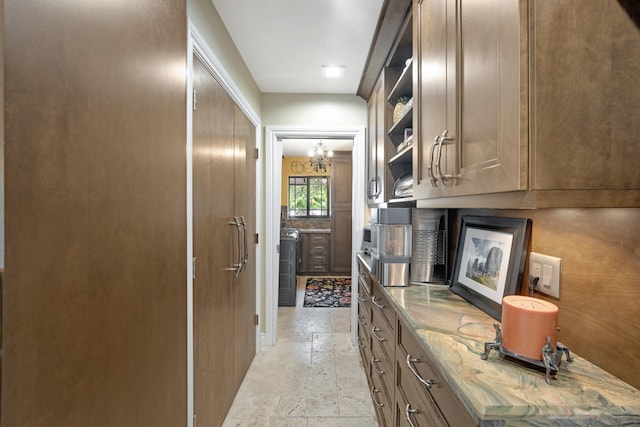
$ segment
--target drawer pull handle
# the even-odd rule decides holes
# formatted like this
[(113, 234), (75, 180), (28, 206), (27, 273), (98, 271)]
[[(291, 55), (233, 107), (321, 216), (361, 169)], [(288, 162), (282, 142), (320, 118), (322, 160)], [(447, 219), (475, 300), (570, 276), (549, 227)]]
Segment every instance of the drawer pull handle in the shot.
[(377, 306), (378, 308), (383, 309), (385, 308), (385, 306), (381, 304), (377, 303), (377, 297), (373, 296), (372, 299), (373, 304)]
[(381, 361), (378, 359), (374, 357), (373, 355), (370, 362), (373, 370), (380, 375), (384, 375), (385, 373), (385, 372), (376, 368), (375, 363), (379, 363)]
[(422, 360), (416, 358), (412, 358), (410, 354), (408, 354), (406, 359), (406, 363), (408, 367), (410, 370), (419, 381), (428, 389), (430, 389), (435, 382), (436, 384), (436, 380), (426, 380), (421, 377), (415, 369), (413, 365), (415, 363), (420, 363), (421, 361)]
[(372, 386), (371, 391), (371, 395), (374, 402), (378, 408), (382, 408), (384, 405), (378, 401), (375, 397), (375, 394), (379, 393), (379, 390), (374, 387), (376, 386)]
[(377, 335), (376, 332), (380, 331), (382, 330), (378, 328), (374, 326), (373, 325), (371, 332), (374, 337), (380, 342), (386, 341), (385, 340), (385, 338)]
[(411, 414), (416, 414), (421, 412), (417, 409), (411, 409), (411, 405), (407, 403), (405, 411), (406, 419), (411, 427), (415, 427), (411, 419)]

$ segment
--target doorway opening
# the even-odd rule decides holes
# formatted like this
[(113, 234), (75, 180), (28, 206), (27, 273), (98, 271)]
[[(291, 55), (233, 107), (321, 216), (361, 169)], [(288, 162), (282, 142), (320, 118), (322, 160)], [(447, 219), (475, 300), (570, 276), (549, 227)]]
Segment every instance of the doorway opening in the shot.
[[(277, 339), (278, 297), (278, 270), (279, 254), (278, 250), (281, 224), (282, 176), (282, 160), (285, 142), (292, 139), (301, 140), (311, 140), (316, 143), (319, 139), (328, 140), (345, 140), (352, 141), (352, 201), (351, 216), (352, 220), (351, 235), (351, 244), (352, 261), (351, 266), (352, 300), (357, 299), (357, 264), (355, 253), (357, 246), (355, 242), (361, 241), (364, 221), (364, 194), (365, 127), (327, 130), (323, 129), (283, 128), (267, 127), (265, 140), (267, 145), (266, 174), (266, 188), (270, 196), (266, 198), (266, 260), (265, 303), (265, 329), (264, 344), (270, 346), (276, 345)], [(357, 328), (355, 328), (357, 317), (357, 305), (352, 303), (351, 312), (351, 334), (352, 344), (356, 343)]]

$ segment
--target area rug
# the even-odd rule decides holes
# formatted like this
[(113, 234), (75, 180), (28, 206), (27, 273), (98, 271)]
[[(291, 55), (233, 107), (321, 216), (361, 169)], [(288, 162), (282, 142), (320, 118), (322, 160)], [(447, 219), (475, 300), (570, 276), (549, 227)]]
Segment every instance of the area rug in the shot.
[(308, 278), (305, 289), (304, 303), (303, 307), (350, 307), (351, 303), (351, 279), (347, 277), (343, 278)]

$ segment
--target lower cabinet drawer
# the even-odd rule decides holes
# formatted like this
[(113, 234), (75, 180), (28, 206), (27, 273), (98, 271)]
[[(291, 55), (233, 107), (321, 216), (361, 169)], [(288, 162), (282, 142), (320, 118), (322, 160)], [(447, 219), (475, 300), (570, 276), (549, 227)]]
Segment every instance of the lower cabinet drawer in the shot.
[(388, 359), (382, 351), (378, 342), (374, 339), (372, 339), (371, 346), (371, 355), (370, 359), (371, 373), (372, 376), (377, 376), (381, 379), (384, 390), (385, 397), (387, 398), (390, 405), (394, 403), (394, 393), (395, 389), (394, 376), (394, 359)]
[(401, 376), (406, 397), (410, 396), (412, 390), (431, 406), (431, 412), (435, 418), (440, 418), (442, 423), (437, 425), (466, 426), (475, 426), (476, 424), (469, 413), (435, 366), (431, 358), (419, 344), (417, 340), (412, 334), (410, 328), (398, 319), (397, 326), (397, 339), (396, 358), (398, 366), (397, 370)]
[(311, 272), (327, 272), (328, 270), (328, 264), (310, 264), (308, 269), (310, 273)]
[(404, 361), (398, 358), (396, 372), (396, 383), (397, 387), (395, 397), (396, 401), (395, 416), (395, 420), (396, 426), (401, 426), (416, 427), (420, 426), (437, 427), (446, 427), (449, 425), (431, 397), (425, 390), (421, 388), (423, 386), (415, 377)]
[(371, 298), (372, 304), (372, 309), (374, 313), (379, 313), (382, 318), (393, 328), (395, 327), (395, 321), (396, 315), (394, 310), (387, 298), (383, 293), (381, 285), (376, 282), (372, 288)]
[(377, 416), (379, 427), (393, 427), (394, 423), (394, 409), (385, 395), (384, 389), (380, 377), (374, 373), (371, 377), (371, 386), (370, 390), (371, 396)]
[(363, 319), (359, 318), (358, 323), (358, 344), (363, 362), (363, 364), (368, 373), (369, 367), (368, 363), (371, 357), (371, 342), (369, 330), (370, 330), (369, 324)]

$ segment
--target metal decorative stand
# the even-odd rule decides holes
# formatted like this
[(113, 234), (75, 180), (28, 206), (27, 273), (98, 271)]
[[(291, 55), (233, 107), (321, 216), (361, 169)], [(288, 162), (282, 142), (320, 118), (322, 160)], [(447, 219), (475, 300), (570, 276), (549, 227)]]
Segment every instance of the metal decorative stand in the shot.
[(553, 349), (550, 337), (546, 337), (546, 342), (541, 349), (541, 352), (543, 360), (537, 360), (528, 358), (517, 354), (509, 350), (502, 346), (502, 334), (500, 329), (500, 325), (496, 323), (494, 327), (496, 330), (496, 337), (494, 341), (485, 343), (485, 350), (481, 357), (483, 360), (487, 360), (491, 350), (495, 350), (500, 354), (525, 366), (545, 372), (545, 380), (547, 384), (551, 385), (551, 376), (557, 373), (561, 364), (563, 354), (566, 355), (567, 362), (573, 362), (568, 348), (558, 341), (556, 350)]

